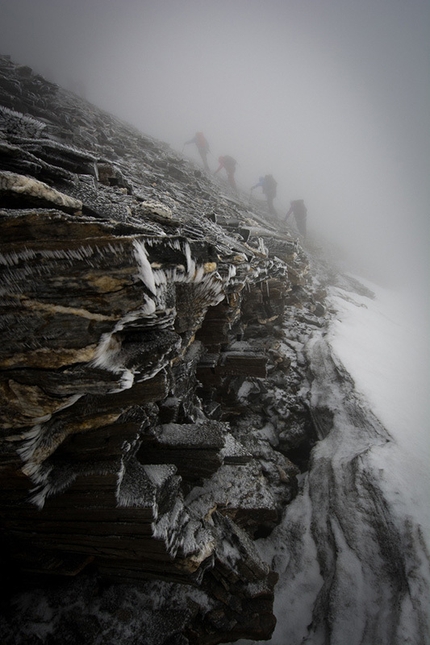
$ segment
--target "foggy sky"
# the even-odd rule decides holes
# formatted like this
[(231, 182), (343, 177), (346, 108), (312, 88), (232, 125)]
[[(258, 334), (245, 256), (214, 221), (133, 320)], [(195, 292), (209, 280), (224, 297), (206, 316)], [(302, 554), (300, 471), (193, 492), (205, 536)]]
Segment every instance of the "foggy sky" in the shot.
[[(348, 255), (351, 267), (384, 284), (409, 283), (419, 275), (423, 292), (428, 292), (430, 223), (430, 0), (0, 0), (0, 53), (10, 54), (13, 60), (29, 66), (66, 88), (85, 92), (85, 98), (137, 126), (142, 132), (167, 142), (179, 153), (185, 141), (202, 129), (211, 145), (210, 167), (215, 170), (219, 154), (230, 154), (238, 160), (237, 182), (247, 192), (262, 174), (273, 173), (278, 183), (278, 197), (274, 204), (282, 215), (292, 199), (303, 198), (307, 204), (309, 230), (330, 239)], [(184, 154), (199, 160), (191, 145)]]

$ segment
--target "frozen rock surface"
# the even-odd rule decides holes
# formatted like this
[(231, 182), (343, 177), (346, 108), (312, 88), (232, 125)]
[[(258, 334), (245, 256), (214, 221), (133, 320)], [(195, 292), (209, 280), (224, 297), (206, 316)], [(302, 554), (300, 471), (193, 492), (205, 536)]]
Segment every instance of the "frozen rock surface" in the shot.
[[(158, 645), (211, 645), (243, 639), (269, 641), (274, 631), (279, 643), (374, 644), (426, 643), (425, 603), (428, 592), (422, 570), (429, 562), (417, 526), (408, 524), (399, 532), (366, 454), (389, 439), (386, 430), (356, 397), (351, 377), (335, 363), (325, 335), (332, 315), (325, 296), (330, 283), (344, 290), (365, 288), (331, 272), (257, 202), (251, 202), (170, 149), (4, 57), (0, 57), (0, 330), (0, 497), (2, 584), (0, 638), (6, 644), (107, 643)], [(287, 555), (272, 547), (281, 541)]]

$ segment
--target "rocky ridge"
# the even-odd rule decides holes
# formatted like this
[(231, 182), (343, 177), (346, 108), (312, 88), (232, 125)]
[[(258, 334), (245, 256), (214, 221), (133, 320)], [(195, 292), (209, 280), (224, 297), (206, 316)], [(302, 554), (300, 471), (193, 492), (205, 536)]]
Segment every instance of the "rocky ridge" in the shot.
[[(0, 57), (0, 124), (1, 320), (0, 371), (1, 427), (0, 458), (0, 519), (6, 588), (0, 631), (4, 642), (24, 643), (57, 642), (189, 643), (212, 644), (243, 638), (268, 639), (274, 628), (273, 591), (278, 576), (259, 556), (253, 540), (270, 534), (297, 491), (297, 475), (304, 470), (317, 436), (303, 385), (308, 377), (303, 347), (312, 330), (325, 325), (324, 289), (310, 270), (310, 259), (294, 236), (269, 216), (258, 201), (250, 202), (170, 149), (5, 57)], [(9, 600), (14, 593), (21, 610), (15, 611)], [(43, 615), (42, 604), (50, 607), (50, 618)]]

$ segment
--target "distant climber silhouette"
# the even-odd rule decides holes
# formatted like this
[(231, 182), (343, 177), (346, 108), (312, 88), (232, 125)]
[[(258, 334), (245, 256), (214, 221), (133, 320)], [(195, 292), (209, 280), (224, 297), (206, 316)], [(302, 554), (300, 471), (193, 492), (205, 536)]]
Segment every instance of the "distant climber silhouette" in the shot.
[(218, 162), (219, 160), (219, 166), (217, 170), (213, 173), (216, 174), (223, 168), (226, 170), (228, 183), (236, 192), (237, 188), (234, 176), (237, 163), (235, 159), (229, 155), (219, 156)]
[(185, 142), (184, 146), (190, 144), (194, 143), (196, 146), (202, 160), (205, 170), (209, 171), (209, 168), (207, 160), (207, 156), (210, 151), (209, 144), (202, 132), (197, 132), (195, 136), (190, 140)]
[(298, 200), (294, 200), (290, 202), (290, 208), (285, 217), (286, 222), (292, 213), (294, 216), (297, 228), (300, 234), (305, 240), (306, 236), (306, 231), (307, 209), (302, 198)]
[(251, 188), (251, 193), (255, 188), (262, 187), (263, 193), (267, 199), (267, 203), (269, 212), (276, 215), (276, 211), (274, 207), (273, 202), (276, 196), (277, 187), (277, 183), (272, 175), (265, 175), (264, 177), (260, 177), (259, 181), (256, 185)]

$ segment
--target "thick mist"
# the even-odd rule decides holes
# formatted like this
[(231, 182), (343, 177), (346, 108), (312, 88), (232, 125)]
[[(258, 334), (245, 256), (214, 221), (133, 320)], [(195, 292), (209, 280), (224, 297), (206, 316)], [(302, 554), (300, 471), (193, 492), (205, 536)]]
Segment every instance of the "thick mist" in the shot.
[[(133, 124), (145, 133), (167, 142), (177, 151), (201, 129), (211, 144), (210, 168), (216, 170), (218, 155), (229, 154), (238, 159), (237, 182), (247, 192), (262, 174), (272, 173), (279, 184), (275, 205), (280, 216), (286, 213), (291, 199), (305, 199), (311, 239), (327, 239), (351, 270), (388, 286), (419, 284), (424, 298), (428, 292), (430, 223), (430, 66), (430, 6), (427, 0), (242, 0), (36, 0), (0, 0), (0, 51)], [(199, 161), (194, 146), (187, 146), (183, 154)]]

